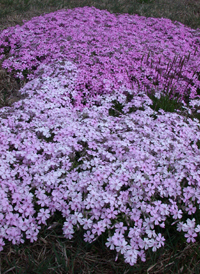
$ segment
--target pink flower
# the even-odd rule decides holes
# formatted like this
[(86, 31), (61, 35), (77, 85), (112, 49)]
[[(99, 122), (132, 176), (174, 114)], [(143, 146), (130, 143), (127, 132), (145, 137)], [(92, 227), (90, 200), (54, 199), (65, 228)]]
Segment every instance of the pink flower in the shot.
[(124, 234), (124, 233), (127, 229), (126, 225), (125, 227), (123, 223), (124, 222), (119, 222), (121, 223), (117, 223), (115, 226), (116, 230), (114, 230), (118, 233)]
[(84, 235), (84, 241), (87, 242), (91, 243), (93, 241), (94, 237), (93, 233), (92, 235), (90, 231), (87, 231)]
[(197, 237), (197, 233), (196, 233), (192, 230), (188, 230), (188, 233), (185, 234), (185, 236), (187, 239), (187, 241), (188, 243), (193, 242), (193, 243), (196, 242), (195, 237)]
[(112, 218), (114, 219), (118, 213), (117, 209), (116, 211), (115, 208), (112, 206), (105, 211), (107, 211), (106, 214), (109, 219), (113, 219)]
[(159, 247), (164, 246), (164, 244), (165, 238), (163, 237), (162, 236), (160, 232), (156, 238), (157, 243), (158, 241), (158, 247), (161, 248)]
[(73, 226), (71, 222), (64, 222), (63, 228), (63, 232), (64, 236), (68, 239), (72, 239), (73, 237), (73, 235), (74, 231)]
[(129, 250), (125, 252), (124, 256), (125, 258), (125, 262), (129, 263), (132, 267), (137, 261), (137, 257), (139, 253), (138, 251), (133, 249), (129, 249)]
[(84, 224), (83, 228), (86, 230), (91, 228), (92, 226), (92, 222), (93, 224), (92, 220), (88, 219), (83, 219), (82, 224)]
[(27, 230), (26, 231), (26, 238), (31, 240), (29, 241), (32, 243), (37, 240), (37, 236), (39, 232), (39, 230), (41, 227), (36, 225), (33, 223), (29, 223), (29, 226)]
[(46, 221), (50, 216), (50, 212), (47, 208), (46, 210), (42, 208), (42, 210), (41, 208), (38, 214), (37, 219), (39, 224), (44, 223), (42, 224), (47, 224)]
[(74, 213), (71, 217), (72, 223), (73, 225), (77, 225), (79, 222), (81, 224), (82, 223), (82, 219), (83, 217), (82, 213), (74, 212)]
[(138, 253), (138, 255), (143, 263), (144, 262), (146, 261), (146, 257), (144, 251), (142, 250), (141, 249)]
[(124, 254), (126, 252), (127, 248), (127, 243), (125, 239), (122, 239), (118, 244), (116, 247), (116, 251), (122, 253), (120, 254)]
[(106, 240), (108, 241), (104, 244), (108, 247), (110, 247), (111, 250), (114, 250), (115, 246), (114, 242), (113, 237), (110, 237)]
[(14, 203), (18, 204), (21, 200), (21, 195), (20, 194), (15, 192), (15, 193), (12, 194), (13, 203)]
[(1, 237), (0, 239), (0, 251), (4, 250), (3, 249), (3, 245), (4, 247), (5, 243)]
[(19, 228), (15, 227), (9, 227), (6, 231), (8, 240), (13, 242), (11, 243), (14, 244), (24, 243), (24, 240), (22, 238), (21, 232)]
[(155, 252), (158, 248), (158, 244), (155, 239), (151, 238), (153, 239), (150, 239), (149, 244), (150, 247), (152, 247), (152, 251)]
[(188, 219), (187, 218), (187, 223), (183, 224), (183, 226), (182, 230), (185, 232), (186, 232), (190, 229), (194, 230), (195, 226), (195, 219), (193, 218), (192, 220)]
[(97, 224), (93, 224), (92, 234), (93, 232), (93, 234), (97, 234), (99, 236), (105, 231), (105, 227), (103, 221), (99, 221)]

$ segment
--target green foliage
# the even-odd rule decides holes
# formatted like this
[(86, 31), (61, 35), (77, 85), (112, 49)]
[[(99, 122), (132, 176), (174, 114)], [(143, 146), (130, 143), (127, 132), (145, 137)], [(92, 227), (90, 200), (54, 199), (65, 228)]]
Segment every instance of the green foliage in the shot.
[(109, 109), (109, 115), (115, 117), (119, 117), (121, 112), (122, 115), (122, 113), (123, 105), (116, 100), (115, 100), (111, 103), (113, 103), (113, 107)]
[(183, 110), (182, 106), (183, 106), (181, 102), (176, 98), (171, 98), (169, 94), (166, 94), (162, 93), (160, 97), (161, 98), (158, 98), (152, 93), (148, 95), (151, 100), (153, 101), (153, 105), (150, 106), (153, 110), (158, 111), (160, 109), (164, 110), (166, 112), (170, 112), (172, 113), (176, 111), (174, 110)]
[(76, 150), (72, 165), (70, 171), (75, 169), (78, 168), (82, 163), (83, 165), (83, 161), (81, 160), (82, 161), (77, 161), (79, 160), (81, 156), (81, 152), (77, 151)]

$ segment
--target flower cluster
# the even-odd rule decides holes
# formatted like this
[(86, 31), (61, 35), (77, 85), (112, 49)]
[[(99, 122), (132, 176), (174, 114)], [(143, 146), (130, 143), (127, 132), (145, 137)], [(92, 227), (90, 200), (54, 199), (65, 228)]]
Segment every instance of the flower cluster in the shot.
[[(123, 85), (131, 89), (137, 88), (148, 90), (154, 89), (159, 92), (170, 88), (172, 94), (178, 93), (183, 96), (189, 93), (190, 98), (194, 98), (197, 95), (196, 90), (199, 85), (198, 74), (200, 65), (199, 54), (200, 43), (199, 34), (190, 28), (186, 27), (182, 24), (174, 24), (168, 19), (147, 18), (136, 15), (123, 14), (119, 15), (111, 14), (105, 10), (99, 10), (93, 7), (84, 7), (66, 11), (62, 10), (41, 16), (33, 18), (22, 26), (11, 27), (0, 32), (0, 57), (2, 60), (5, 56), (5, 52), (9, 51), (10, 56), (3, 63), (3, 67), (8, 69), (8, 71), (16, 71), (16, 77), (20, 79), (25, 76), (32, 80), (37, 73), (37, 69), (41, 62), (45, 64), (54, 63), (55, 59), (69, 60), (76, 63), (78, 67), (78, 76), (76, 87), (81, 97), (94, 94), (109, 93), (113, 90), (117, 90)], [(77, 98), (77, 104), (81, 98)]]
[[(141, 86), (151, 88), (148, 78), (155, 69), (143, 64), (144, 74), (140, 70), (142, 54), (149, 49), (155, 51), (154, 62), (161, 55), (160, 68), (164, 67), (168, 59), (173, 59), (175, 50), (180, 40), (185, 39), (190, 47), (190, 59), (176, 84), (182, 94), (190, 78), (191, 99), (197, 99), (195, 87), (200, 83), (196, 77), (190, 73), (200, 61), (199, 54), (194, 46), (198, 43), (190, 30), (182, 26), (181, 30), (167, 19), (156, 19), (125, 15), (117, 16), (92, 8), (86, 8), (64, 11), (60, 11), (33, 19), (22, 26), (5, 30), (0, 34), (2, 47), (11, 46), (10, 57), (4, 61), (4, 66), (22, 73), (26, 70), (33, 70), (29, 75), (29, 82), (21, 89), (21, 93), (26, 93), (28, 97), (14, 104), (13, 107), (0, 109), (0, 236), (0, 251), (7, 240), (15, 244), (23, 243), (26, 237), (32, 242), (36, 240), (42, 224), (46, 225), (48, 220), (58, 210), (64, 218), (63, 231), (65, 237), (71, 239), (78, 227), (85, 231), (84, 240), (91, 243), (104, 233), (109, 233), (105, 245), (123, 255), (127, 263), (134, 265), (139, 257), (145, 262), (145, 250), (150, 248), (155, 251), (165, 244), (163, 234), (157, 232), (158, 227), (165, 228), (166, 222), (172, 221), (169, 225), (176, 225), (178, 231), (183, 232), (188, 242), (194, 242), (200, 230), (194, 212), (199, 211), (200, 195), (200, 151), (197, 143), (200, 138), (199, 121), (187, 118), (177, 113), (167, 113), (162, 110), (155, 111), (150, 108), (152, 101)], [(127, 78), (131, 69), (127, 62), (131, 65), (140, 88)], [(159, 76), (159, 90), (162, 86), (166, 75), (162, 72)], [(123, 107), (121, 111), (116, 110), (117, 103)], [(127, 74), (123, 71), (125, 66), (130, 69)]]

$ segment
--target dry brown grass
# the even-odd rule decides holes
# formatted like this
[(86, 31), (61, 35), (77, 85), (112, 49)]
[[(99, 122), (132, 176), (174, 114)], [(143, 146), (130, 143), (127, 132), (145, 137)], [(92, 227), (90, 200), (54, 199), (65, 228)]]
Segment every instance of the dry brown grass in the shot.
[(108, 250), (102, 243), (100, 238), (97, 243), (91, 244), (85, 243), (82, 239), (82, 233), (77, 231), (75, 238), (71, 240), (65, 239), (62, 234), (61, 225), (57, 224), (54, 228), (55, 229), (47, 230), (44, 226), (37, 241), (33, 243), (26, 242), (25, 244), (18, 246), (14, 246), (9, 243), (0, 254), (0, 273), (5, 274), (7, 273), (12, 274), (17, 273), (36, 274), (34, 273), (43, 274), (116, 274), (145, 274), (160, 274), (164, 273), (169, 274), (175, 273), (186, 274), (190, 274), (199, 273), (200, 267), (200, 256), (199, 243), (190, 244), (186, 245), (179, 242), (175, 244), (174, 249), (168, 247), (164, 249), (164, 248), (155, 253), (151, 252), (148, 252), (146, 262), (138, 262), (133, 268), (126, 264), (120, 256), (116, 262), (114, 252)]

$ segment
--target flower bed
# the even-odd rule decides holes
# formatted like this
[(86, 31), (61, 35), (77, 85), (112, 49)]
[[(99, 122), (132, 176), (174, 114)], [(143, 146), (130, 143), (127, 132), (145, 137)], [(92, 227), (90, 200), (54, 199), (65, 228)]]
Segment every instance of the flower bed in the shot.
[[(186, 97), (191, 101), (191, 108), (199, 103), (197, 91), (199, 85), (198, 74), (195, 74), (200, 61), (198, 47), (198, 39), (192, 34), (192, 30), (182, 25), (178, 28), (168, 20), (125, 15), (116, 16), (106, 11), (86, 7), (65, 11), (60, 11), (33, 19), (23, 25), (10, 28), (0, 33), (2, 59), (7, 49), (10, 55), (3, 63), (4, 67), (16, 71), (16, 77), (26, 77), (30, 80), (21, 90), (21, 94), (28, 94), (27, 98), (15, 103), (12, 108), (0, 108), (1, 121), (0, 142), (1, 159), (0, 174), (0, 251), (7, 240), (15, 244), (23, 243), (26, 237), (32, 242), (36, 240), (42, 224), (46, 225), (49, 218), (60, 211), (64, 219), (63, 230), (65, 237), (71, 239), (77, 229), (84, 229), (84, 241), (93, 242), (102, 234), (107, 234), (106, 246), (124, 255), (125, 261), (131, 265), (135, 264), (138, 258), (145, 261), (145, 250), (150, 248), (154, 251), (164, 245), (165, 239), (158, 229), (163, 229), (167, 226), (176, 226), (177, 230), (184, 235), (188, 242), (194, 242), (200, 231), (199, 219), (200, 185), (200, 153), (198, 143), (200, 139), (199, 121), (190, 119), (177, 113), (168, 113), (161, 109), (155, 111), (150, 107), (153, 103), (146, 92), (153, 89), (158, 94), (168, 88), (172, 96), (178, 91), (186, 111), (191, 112), (184, 101)], [(180, 49), (182, 56), (175, 70), (176, 54), (180, 54)], [(145, 53), (149, 55), (145, 61)], [(89, 18), (89, 23), (83, 18)]]

